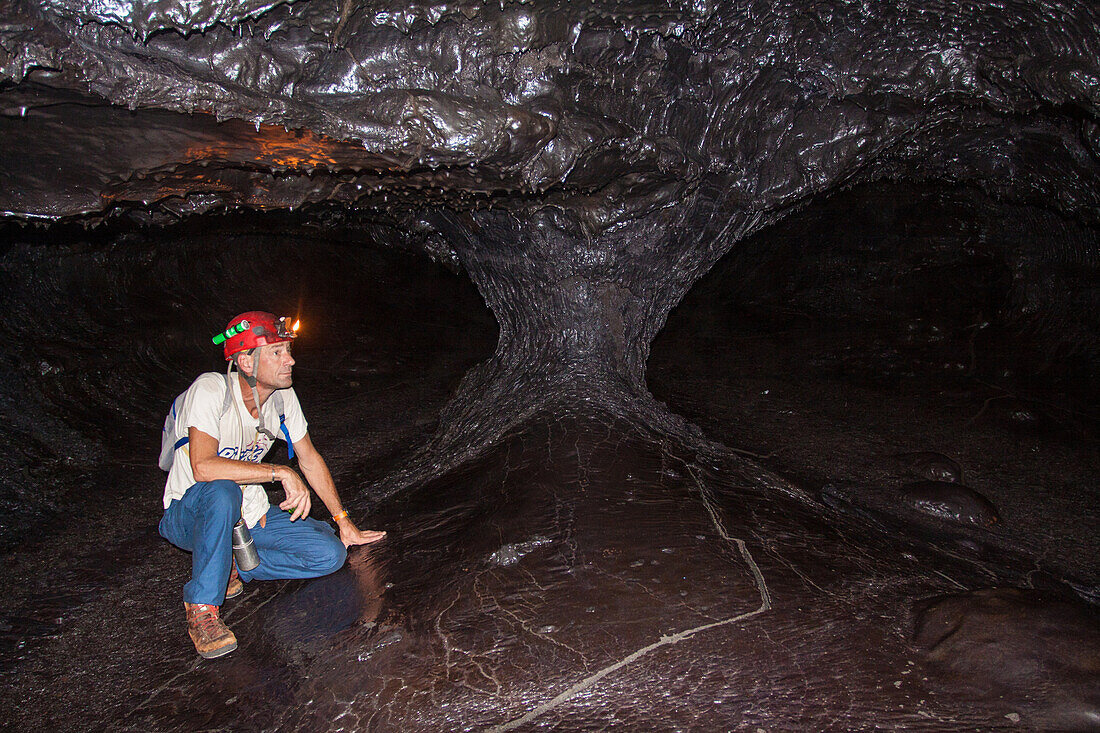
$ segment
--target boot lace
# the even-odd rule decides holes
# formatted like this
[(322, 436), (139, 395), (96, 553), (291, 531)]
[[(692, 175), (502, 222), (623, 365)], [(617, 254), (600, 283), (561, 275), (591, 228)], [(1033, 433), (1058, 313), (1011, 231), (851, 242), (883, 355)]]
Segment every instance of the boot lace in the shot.
[(193, 622), (203, 634), (210, 638), (215, 638), (221, 634), (223, 626), (219, 620), (217, 607), (204, 604), (196, 606)]

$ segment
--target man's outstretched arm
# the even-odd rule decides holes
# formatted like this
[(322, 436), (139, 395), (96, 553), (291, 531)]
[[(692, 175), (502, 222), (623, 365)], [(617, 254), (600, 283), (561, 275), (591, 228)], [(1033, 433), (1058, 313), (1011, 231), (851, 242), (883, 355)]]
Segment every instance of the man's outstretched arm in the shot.
[[(308, 482), (334, 517), (345, 515), (336, 520), (341, 541), (347, 546), (367, 544), (381, 540), (385, 535), (385, 531), (360, 531), (345, 512), (326, 463), (314, 446), (307, 432), (302, 438), (294, 443), (294, 449), (299, 461), (299, 465)], [(289, 467), (280, 467), (284, 470), (293, 473)]]

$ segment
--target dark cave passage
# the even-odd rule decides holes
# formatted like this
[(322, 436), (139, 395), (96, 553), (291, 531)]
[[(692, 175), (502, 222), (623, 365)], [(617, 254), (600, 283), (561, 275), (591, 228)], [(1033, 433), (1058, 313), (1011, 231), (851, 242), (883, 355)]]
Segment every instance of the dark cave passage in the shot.
[(1098, 520), (1089, 486), (1096, 471), (1100, 421), (1097, 310), (1081, 306), (1096, 290), (1099, 243), (1094, 232), (1041, 209), (999, 205), (978, 192), (950, 187), (874, 184), (836, 194), (739, 243), (682, 301), (655, 342), (647, 379), (655, 395), (715, 438), (813, 491), (839, 484), (857, 486), (858, 500), (881, 511), (893, 490), (916, 479), (896, 456), (924, 452), (945, 454), (962, 465), (965, 482), (994, 498), (1012, 529), (1000, 541), (1019, 544), (1076, 575), (1090, 574), (1089, 565), (1100, 553), (1093, 527)]
[(492, 353), (497, 326), (469, 281), (418, 254), (390, 249), (357, 233), (327, 231), (291, 215), (226, 215), (164, 228), (122, 227), (85, 232), (79, 227), (40, 230), (15, 226), (6, 227), (2, 296), (5, 369), (1, 424), (7, 446), (4, 486), (0, 496), (7, 510), (0, 526), (3, 545), (10, 548), (33, 538), (38, 525), (69, 522), (115, 483), (95, 474), (111, 468), (155, 469), (144, 481), (159, 482), (154, 457), (166, 405), (201, 371), (223, 371), (226, 363), (210, 342), (210, 331), (232, 314), (254, 306), (257, 292), (270, 293), (265, 306), (303, 318), (304, 327), (298, 346), (304, 378), (300, 390), (315, 407), (316, 433), (331, 450), (354, 459), (342, 468), (363, 480), (377, 480), (412, 443), (423, 442), (438, 421), (438, 414), (466, 370)]

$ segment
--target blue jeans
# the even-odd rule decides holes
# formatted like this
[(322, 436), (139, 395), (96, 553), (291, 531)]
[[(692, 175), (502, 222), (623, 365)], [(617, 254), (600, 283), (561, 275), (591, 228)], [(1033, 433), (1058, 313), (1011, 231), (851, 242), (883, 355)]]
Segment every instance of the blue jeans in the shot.
[[(173, 544), (192, 553), (192, 578), (184, 587), (184, 602), (196, 604), (222, 605), (231, 568), (232, 552), (231, 529), (240, 518), (242, 491), (235, 482), (226, 479), (193, 484), (180, 499), (172, 500), (159, 525), (159, 533)], [(257, 524), (250, 529), (261, 564), (251, 571), (239, 571), (242, 581), (311, 578), (326, 575), (340, 568), (346, 559), (346, 549), (328, 524), (307, 517), (291, 523), (288, 514), (274, 505), (267, 511), (265, 528)]]

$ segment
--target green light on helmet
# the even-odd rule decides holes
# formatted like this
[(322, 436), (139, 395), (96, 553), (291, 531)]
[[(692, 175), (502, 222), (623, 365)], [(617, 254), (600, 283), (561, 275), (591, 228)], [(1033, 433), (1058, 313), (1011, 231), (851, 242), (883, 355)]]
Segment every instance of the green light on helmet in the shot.
[(222, 332), (212, 337), (212, 341), (214, 345), (220, 345), (230, 338), (246, 330), (250, 327), (250, 323), (246, 319), (234, 325)]

